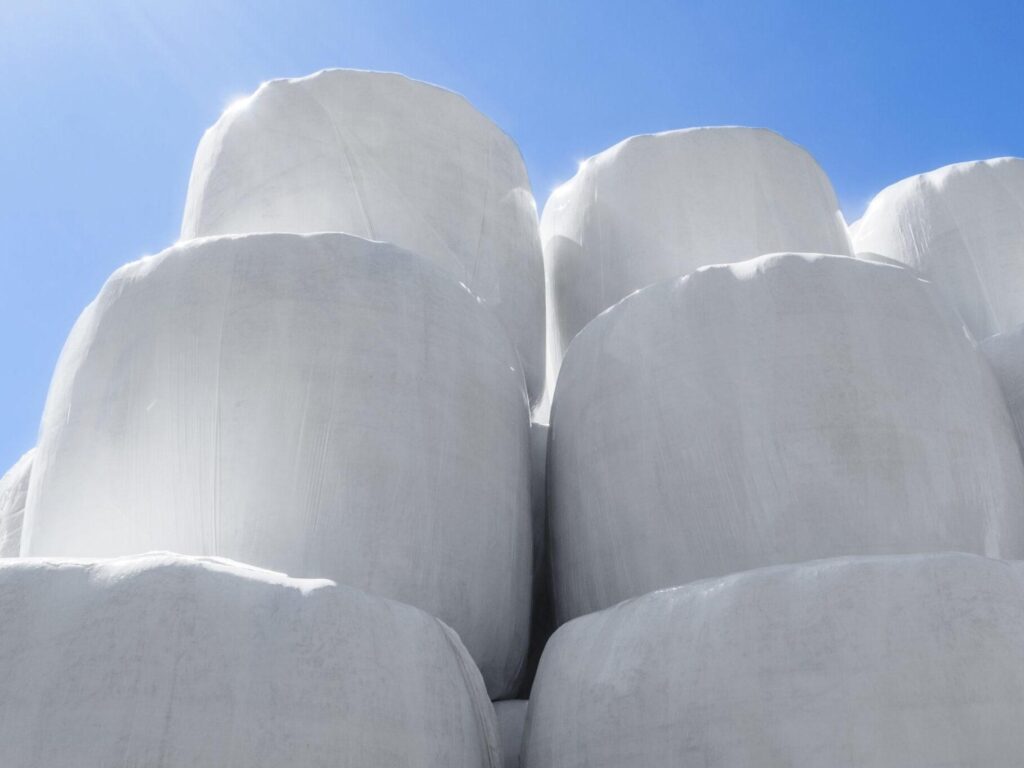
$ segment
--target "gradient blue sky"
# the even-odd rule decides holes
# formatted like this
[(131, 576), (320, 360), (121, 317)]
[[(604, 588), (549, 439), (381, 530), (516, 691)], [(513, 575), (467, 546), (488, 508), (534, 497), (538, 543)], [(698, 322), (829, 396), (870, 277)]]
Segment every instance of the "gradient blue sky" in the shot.
[(249, 2), (178, 0), (0, 0), (0, 233), (0, 473), (33, 443), (53, 366), (73, 321), (116, 266), (171, 244), (177, 237), (193, 150), (202, 132), (229, 102), (270, 78), (301, 75), (330, 66), (394, 70), (457, 90), (519, 140), (540, 207), (552, 188), (573, 174), (578, 161), (632, 134), (698, 125), (741, 124), (770, 127), (808, 148), (830, 176), (848, 218), (856, 218), (875, 191), (902, 177), (960, 160), (1024, 153), (1024, 6), (1018, 2), (782, 2), (557, 2), (390, 2)]

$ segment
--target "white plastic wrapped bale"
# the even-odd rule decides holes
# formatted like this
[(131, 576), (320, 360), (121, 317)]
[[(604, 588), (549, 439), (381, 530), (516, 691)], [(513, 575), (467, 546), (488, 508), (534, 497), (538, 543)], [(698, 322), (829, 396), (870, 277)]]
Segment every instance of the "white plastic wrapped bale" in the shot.
[(500, 761), (496, 722), (480, 675), (456, 634), (440, 621), (415, 608), (321, 580), (302, 580), (224, 560), (153, 554), (121, 559), (92, 561), (21, 559), (0, 563), (0, 614), (5, 618), (0, 640), (0, 672), (5, 684), (0, 703), (0, 763), (7, 768), (54, 766), (241, 766), (277, 768), (284, 766), (454, 766), (498, 768)]
[(632, 137), (583, 162), (576, 176), (552, 194), (545, 206), (540, 228), (548, 283), (548, 389), (552, 390), (560, 363), (569, 342), (591, 319), (632, 292), (660, 280), (677, 277), (704, 265), (738, 261), (776, 251), (807, 251), (852, 255), (846, 227), (830, 182), (810, 154), (770, 130), (717, 126)]
[(302, 235), (268, 234), (195, 240), (121, 268), (77, 321), (59, 361), (46, 405), (26, 512), (23, 555), (107, 557), (158, 549), (223, 556), (303, 577), (323, 577), (417, 606), (453, 625), (478, 662), (493, 696), (514, 695), (527, 652), (532, 568), (530, 517), (528, 402), (518, 357), (492, 311), (435, 265), (395, 247), (340, 234)]
[(231, 108), (203, 135), (194, 160), (182, 228), (182, 238), (231, 233), (339, 231), (398, 244), (434, 261), (492, 306), (507, 328), (521, 355), (530, 392), (538, 399), (544, 384), (544, 278), (536, 209), (523, 159), (514, 141), (458, 94), (395, 74), (331, 69), (304, 78), (271, 81)]
[(548, 464), (548, 505), (556, 615), (561, 622), (645, 592), (757, 567), (851, 554), (890, 554), (953, 550), (1010, 558), (1024, 557), (1024, 473), (1010, 417), (993, 374), (956, 316), (931, 286), (907, 269), (835, 256), (778, 253), (737, 264), (711, 267), (637, 292), (590, 323), (574, 340), (563, 365), (552, 412)]
[(520, 768), (521, 763), (520, 758), (528, 701), (524, 700), (508, 700), (498, 702), (494, 704), (501, 744), (503, 768)]
[(22, 456), (0, 480), (0, 558), (19, 556), (24, 511), (35, 449), (33, 448)]
[(1016, 768), (1024, 751), (1024, 586), (1020, 572), (1006, 563), (964, 553), (835, 559), (752, 571), (654, 593), (578, 619), (557, 630), (545, 650), (530, 702), (524, 749), (526, 768), (588, 768), (617, 766), (734, 768), (738, 766), (828, 766), (832, 768), (932, 768), (936, 766)]
[(1009, 331), (995, 335), (987, 339), (981, 344), (981, 348), (993, 368), (1002, 390), (1016, 427), (1020, 445), (1024, 447), (1024, 324)]
[(1001, 158), (951, 165), (895, 183), (876, 196), (853, 232), (857, 251), (871, 251), (912, 266), (927, 276), (956, 308), (978, 340), (1011, 329), (1024, 321), (1024, 159)]

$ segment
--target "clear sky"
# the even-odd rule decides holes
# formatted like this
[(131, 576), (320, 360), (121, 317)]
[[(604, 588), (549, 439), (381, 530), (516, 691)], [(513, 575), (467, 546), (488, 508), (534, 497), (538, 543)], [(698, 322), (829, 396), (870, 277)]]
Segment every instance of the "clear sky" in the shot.
[(780, 0), (644, 2), (474, 0), (465, 2), (190, 0), (0, 0), (0, 337), (0, 473), (33, 444), (53, 365), (76, 317), (118, 265), (159, 250), (176, 241), (193, 151), (202, 132), (234, 98), (252, 91), (263, 80), (340, 66), (397, 71), (459, 91), (519, 141), (540, 207), (551, 189), (574, 173), (578, 161), (632, 134), (699, 125), (740, 124), (769, 127), (808, 148), (830, 176), (848, 218), (855, 219), (875, 192), (902, 177), (955, 161), (1024, 153), (1024, 4), (1018, 2)]

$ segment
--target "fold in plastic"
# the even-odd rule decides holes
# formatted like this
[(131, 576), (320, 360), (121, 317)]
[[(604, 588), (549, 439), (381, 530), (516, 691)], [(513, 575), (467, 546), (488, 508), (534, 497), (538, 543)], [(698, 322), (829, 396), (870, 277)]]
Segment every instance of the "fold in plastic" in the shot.
[(495, 702), (494, 706), (501, 743), (502, 751), (502, 768), (521, 768), (521, 752), (528, 701), (519, 699)]
[(1019, 443), (1024, 449), (1024, 324), (1008, 331), (990, 337), (979, 345), (991, 365), (1002, 390), (1015, 425)]

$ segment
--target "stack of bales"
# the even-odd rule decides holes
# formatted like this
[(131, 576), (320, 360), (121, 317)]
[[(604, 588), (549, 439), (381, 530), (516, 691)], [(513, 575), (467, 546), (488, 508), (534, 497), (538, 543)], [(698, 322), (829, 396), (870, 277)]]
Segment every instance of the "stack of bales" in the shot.
[[(493, 765), (498, 758), (492, 698), (513, 697), (524, 683), (534, 575), (529, 407), (543, 392), (544, 288), (536, 212), (522, 159), (513, 141), (456, 94), (395, 75), (330, 70), (305, 79), (269, 82), (207, 131), (196, 154), (180, 244), (117, 270), (77, 322), (57, 365), (32, 466), (20, 553), (32, 559), (0, 576), (25, 630), (3, 648), (3, 667), (25, 669), (25, 719), (37, 718), (40, 704), (62, 708), (52, 724), (22, 723), (25, 741), (1, 756), (12, 761), (56, 760), (81, 739), (98, 764), (127, 759), (138, 764), (329, 764), (323, 754), (350, 765)], [(329, 579), (361, 593), (309, 586), (227, 565), (214, 568), (184, 556), (219, 556), (303, 578)], [(93, 717), (87, 701), (108, 694), (106, 668), (141, 677), (138, 687), (117, 688), (106, 711)], [(102, 657), (72, 692), (46, 683), (79, 664), (82, 652)], [(65, 560), (133, 556), (155, 549), (183, 553), (159, 562)], [(279, 722), (271, 714), (281, 691), (305, 703)], [(133, 709), (170, 713), (166, 725), (133, 726)], [(424, 610), (446, 626), (390, 599)], [(65, 602), (85, 607), (68, 615)]]
[(745, 129), (706, 129), (633, 138), (583, 163), (579, 174), (550, 198), (542, 218), (549, 301), (549, 387), (557, 374), (550, 416), (547, 507), (556, 620), (564, 625), (547, 645), (533, 688), (523, 750), (527, 767), (609, 765), (824, 765), (839, 766), (1013, 765), (1023, 742), (1014, 720), (1024, 711), (1024, 660), (1019, 649), (1024, 613), (1019, 570), (976, 556), (936, 554), (954, 550), (1012, 559), (1024, 556), (1024, 475), (1009, 413), (994, 376), (943, 293), (879, 244), (871, 261), (854, 259), (830, 186), (811, 158), (773, 134)]
[(55, 371), (36, 448), (0, 481), (0, 555), (23, 555), (0, 566), (0, 667), (13, 692), (0, 705), (0, 763), (19, 767), (63, 764), (479, 766), (1013, 766), (1024, 746), (1024, 554), (1024, 471), (1013, 422), (1024, 423), (1024, 333), (987, 341), (1001, 383), (974, 341), (1022, 323), (1014, 297), (1024, 177), (1016, 160), (974, 165), (894, 186), (878, 197), (850, 238), (828, 179), (808, 153), (768, 130), (714, 127), (631, 138), (592, 158), (548, 200), (540, 225), (515, 143), (456, 94), (395, 75), (330, 70), (304, 79), (273, 81), (227, 111), (202, 139), (194, 162), (180, 244), (117, 270), (74, 327)]

